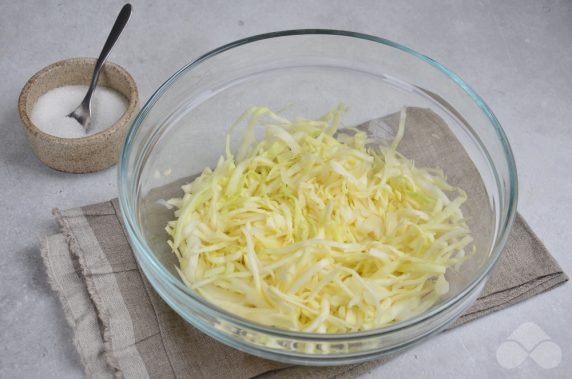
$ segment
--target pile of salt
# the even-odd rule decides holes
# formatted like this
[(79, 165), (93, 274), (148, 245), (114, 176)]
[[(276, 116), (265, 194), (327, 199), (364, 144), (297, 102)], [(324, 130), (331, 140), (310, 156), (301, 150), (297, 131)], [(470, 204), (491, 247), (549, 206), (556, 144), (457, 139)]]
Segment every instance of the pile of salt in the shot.
[(67, 117), (81, 102), (89, 87), (80, 85), (73, 85), (52, 89), (40, 97), (34, 106), (31, 115), (31, 120), (33, 124), (44, 132), (61, 138), (79, 138), (99, 132), (113, 125), (123, 114), (127, 108), (128, 101), (125, 97), (117, 92), (106, 87), (97, 87), (92, 97), (91, 104), (91, 127), (87, 135), (82, 126), (73, 118)]

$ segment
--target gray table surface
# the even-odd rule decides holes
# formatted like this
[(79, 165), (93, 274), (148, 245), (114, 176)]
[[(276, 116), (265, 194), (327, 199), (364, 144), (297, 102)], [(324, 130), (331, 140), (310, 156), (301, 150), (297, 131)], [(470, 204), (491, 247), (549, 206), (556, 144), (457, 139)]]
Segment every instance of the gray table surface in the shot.
[[(519, 209), (567, 273), (572, 273), (572, 218), (572, 0), (385, 1), (171, 1), (167, 2), (135, 0), (133, 17), (109, 59), (126, 67), (137, 81), (142, 101), (183, 64), (226, 42), (258, 33), (295, 28), (328, 28), (352, 30), (380, 36), (403, 43), (447, 65), (476, 89), (494, 110), (510, 139), (518, 164), (520, 191)], [(0, 2), (0, 302), (0, 378), (75, 378), (83, 376), (80, 360), (72, 344), (72, 335), (44, 272), (38, 246), (42, 238), (58, 231), (50, 212), (53, 207), (68, 208), (116, 197), (116, 168), (89, 175), (64, 174), (49, 169), (36, 159), (27, 143), (18, 119), (16, 99), (27, 78), (46, 65), (68, 57), (97, 55), (122, 1), (6, 1)], [(389, 377), (473, 378), (492, 377), (570, 377), (572, 370), (571, 285), (568, 284), (515, 306), (440, 335), (367, 374), (366, 378)], [(555, 369), (543, 369), (530, 358), (515, 369), (505, 369), (496, 361), (497, 350), (513, 331), (526, 322), (536, 323), (562, 351), (562, 360)]]

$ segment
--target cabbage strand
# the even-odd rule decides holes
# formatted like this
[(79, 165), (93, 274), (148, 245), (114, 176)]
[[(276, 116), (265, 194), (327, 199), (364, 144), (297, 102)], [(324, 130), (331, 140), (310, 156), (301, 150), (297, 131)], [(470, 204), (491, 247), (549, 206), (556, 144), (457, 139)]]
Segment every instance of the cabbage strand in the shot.
[[(389, 146), (372, 149), (367, 135), (357, 129), (338, 129), (345, 107), (339, 106), (318, 120), (287, 120), (264, 107), (253, 107), (243, 114), (227, 135), (225, 156), (221, 157), (214, 169), (206, 168), (198, 178), (183, 187), (184, 196), (167, 202), (177, 207), (174, 220), (168, 223), (169, 243), (179, 261), (178, 271), (185, 284), (216, 306), (254, 322), (290, 330), (323, 333), (342, 333), (377, 328), (409, 318), (428, 309), (450, 290), (445, 273), (459, 266), (472, 239), (460, 208), (467, 196), (462, 190), (448, 185), (442, 170), (416, 168), (414, 163), (396, 152), (406, 125), (406, 108), (402, 109), (397, 135)], [(235, 126), (246, 121), (245, 134), (235, 156), (231, 151), (230, 138)], [(264, 139), (256, 140), (255, 128), (264, 128)], [(451, 201), (446, 192), (454, 197)]]

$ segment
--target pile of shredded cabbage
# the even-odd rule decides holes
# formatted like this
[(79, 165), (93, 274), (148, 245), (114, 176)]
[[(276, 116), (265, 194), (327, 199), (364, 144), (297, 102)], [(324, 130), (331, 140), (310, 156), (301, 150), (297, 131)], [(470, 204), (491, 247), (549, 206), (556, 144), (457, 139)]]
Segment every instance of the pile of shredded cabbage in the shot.
[[(419, 314), (437, 302), (450, 289), (444, 273), (462, 263), (465, 248), (473, 241), (460, 209), (467, 196), (462, 190), (448, 185), (441, 169), (420, 169), (395, 150), (403, 136), (406, 120), (406, 108), (402, 110), (397, 134), (390, 146), (372, 149), (367, 134), (353, 127), (337, 131), (345, 107), (339, 106), (318, 120), (299, 119), (290, 121), (263, 107), (252, 107), (236, 123), (247, 122), (243, 141), (235, 156), (230, 147), (231, 128), (226, 139), (226, 156), (220, 158), (215, 169), (206, 168), (192, 183), (183, 186), (184, 196), (168, 202), (177, 208), (174, 220), (168, 223), (167, 230), (172, 239), (168, 242), (180, 261), (179, 273), (185, 284), (209, 301), (231, 313), (261, 324), (297, 331), (324, 333), (341, 333), (381, 327)], [(255, 138), (255, 128), (263, 128), (265, 135), (260, 141)], [(445, 192), (455, 196), (451, 201)]]

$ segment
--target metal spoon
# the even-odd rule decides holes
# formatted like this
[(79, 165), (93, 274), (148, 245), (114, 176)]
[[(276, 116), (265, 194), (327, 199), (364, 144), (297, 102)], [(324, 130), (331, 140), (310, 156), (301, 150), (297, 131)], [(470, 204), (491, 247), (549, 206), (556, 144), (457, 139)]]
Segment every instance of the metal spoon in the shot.
[(121, 10), (114, 24), (96, 63), (90, 85), (86, 94), (80, 105), (75, 110), (66, 116), (73, 118), (79, 122), (87, 134), (91, 125), (91, 110), (90, 106), (91, 102), (91, 98), (97, 84), (101, 70), (110, 51), (130, 18), (132, 7), (128, 2)]

